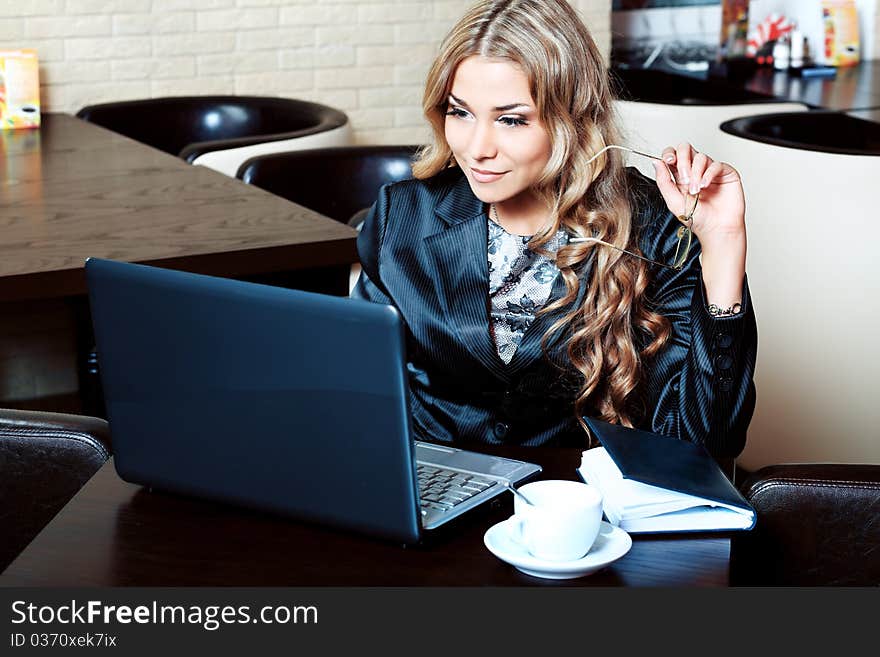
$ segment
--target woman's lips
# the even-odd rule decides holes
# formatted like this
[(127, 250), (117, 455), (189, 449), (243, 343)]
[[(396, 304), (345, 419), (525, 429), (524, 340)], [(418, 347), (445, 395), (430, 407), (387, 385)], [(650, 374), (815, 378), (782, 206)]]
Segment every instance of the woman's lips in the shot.
[(475, 169), (471, 168), (472, 175), (474, 179), (481, 183), (490, 183), (499, 180), (507, 172), (495, 172)]

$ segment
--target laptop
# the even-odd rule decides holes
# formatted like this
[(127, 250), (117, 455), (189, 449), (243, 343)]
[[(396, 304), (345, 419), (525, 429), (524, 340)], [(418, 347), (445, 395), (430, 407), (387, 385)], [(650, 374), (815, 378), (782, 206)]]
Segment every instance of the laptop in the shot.
[(534, 464), (412, 439), (403, 321), (393, 306), (90, 257), (85, 267), (102, 384), (113, 441), (115, 468), (123, 480), (157, 489), (228, 502), (401, 542), (418, 543), (428, 532), (504, 492), (504, 482), (519, 483), (542, 471)]

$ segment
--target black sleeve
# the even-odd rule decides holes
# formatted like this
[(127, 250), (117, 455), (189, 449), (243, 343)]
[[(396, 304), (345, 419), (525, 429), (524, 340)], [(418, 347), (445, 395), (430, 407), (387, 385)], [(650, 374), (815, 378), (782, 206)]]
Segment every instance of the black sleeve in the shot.
[[(741, 312), (734, 316), (714, 317), (708, 312), (699, 259), (699, 244), (695, 238), (685, 266), (679, 271), (652, 265), (653, 280), (648, 292), (649, 307), (670, 319), (672, 332), (666, 347), (645, 365), (645, 429), (703, 444), (715, 456), (737, 456), (745, 446), (747, 428), (755, 407), (755, 390), (753, 379), (757, 348), (757, 330), (747, 280), (743, 279)], [(671, 263), (675, 255), (679, 222), (666, 207), (653, 181), (649, 181), (653, 189), (638, 209), (639, 217), (633, 218), (643, 226), (640, 244), (645, 255), (660, 262)]]
[(386, 229), (390, 204), (390, 192), (389, 185), (384, 185), (380, 190), (378, 198), (369, 211), (365, 218), (357, 240), (357, 248), (362, 270), (357, 282), (350, 294), (351, 298), (357, 298), (378, 303), (391, 304), (390, 296), (382, 284), (380, 272), (380, 253)]

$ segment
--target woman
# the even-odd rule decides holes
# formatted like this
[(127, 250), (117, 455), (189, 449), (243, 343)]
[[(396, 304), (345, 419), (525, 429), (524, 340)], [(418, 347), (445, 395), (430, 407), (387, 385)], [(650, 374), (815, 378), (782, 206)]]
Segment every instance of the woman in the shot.
[[(363, 271), (352, 296), (397, 306), (406, 323), (414, 431), (419, 438), (531, 445), (589, 445), (583, 415), (702, 443), (715, 455), (733, 456), (741, 452), (754, 405), (755, 322), (745, 280), (744, 196), (737, 171), (685, 145), (666, 149), (655, 164), (657, 183), (625, 168), (621, 150), (606, 147), (620, 144), (606, 71), (596, 45), (573, 9), (563, 0), (485, 0), (474, 6), (449, 33), (427, 78), (423, 104), (435, 141), (421, 151), (413, 167), (415, 179), (384, 187), (364, 223), (358, 245)], [(689, 236), (685, 222), (697, 237), (679, 268), (668, 266), (684, 254)]]

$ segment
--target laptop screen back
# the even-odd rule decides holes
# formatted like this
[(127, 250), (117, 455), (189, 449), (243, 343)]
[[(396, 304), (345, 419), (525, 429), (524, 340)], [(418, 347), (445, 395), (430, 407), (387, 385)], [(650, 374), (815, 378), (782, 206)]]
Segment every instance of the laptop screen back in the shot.
[(113, 440), (115, 465), (122, 479), (156, 488), (236, 503), (405, 542), (418, 540), (419, 527), (413, 447), (410, 434), (403, 329), (400, 317), (392, 307), (359, 301), (107, 260), (88, 259), (86, 269), (99, 366)]

